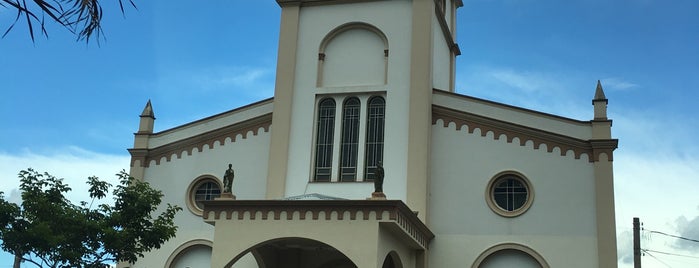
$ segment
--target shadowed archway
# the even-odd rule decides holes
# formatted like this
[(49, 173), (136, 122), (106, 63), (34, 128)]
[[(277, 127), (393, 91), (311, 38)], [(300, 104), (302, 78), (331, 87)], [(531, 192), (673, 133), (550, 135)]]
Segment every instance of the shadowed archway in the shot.
[(258, 267), (265, 268), (354, 268), (358, 267), (344, 254), (334, 247), (319, 241), (305, 238), (295, 237), (289, 237), (270, 240), (257, 244), (246, 251), (240, 253), (224, 267), (233, 267), (240, 258), (249, 253), (253, 253), (257, 262)]

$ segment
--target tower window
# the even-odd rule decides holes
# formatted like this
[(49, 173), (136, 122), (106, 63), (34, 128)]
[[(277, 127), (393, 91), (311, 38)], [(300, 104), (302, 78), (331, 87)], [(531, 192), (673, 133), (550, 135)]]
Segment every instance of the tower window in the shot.
[(374, 97), (369, 100), (368, 109), (368, 116), (366, 140), (366, 158), (365, 156), (366, 163), (365, 168), (366, 166), (365, 176), (366, 180), (373, 180), (375, 174), (374, 172), (379, 161), (382, 161), (383, 157), (384, 130), (385, 120), (385, 100), (381, 97)]
[[(339, 181), (344, 182), (356, 181), (361, 179), (370, 180), (377, 163), (383, 159), (385, 100), (382, 96), (365, 96), (341, 96), (327, 97), (320, 100), (317, 111), (318, 115), (315, 138), (315, 160), (313, 168), (312, 181), (321, 182)], [(345, 98), (341, 107), (336, 107), (335, 103)], [(335, 120), (335, 114), (341, 114), (340, 120)], [(332, 136), (339, 135), (340, 139), (336, 141)], [(336, 129), (341, 130), (334, 134)], [(362, 111), (366, 111), (365, 116)]]
[(334, 135), (335, 115), (335, 111), (336, 105), (334, 100), (330, 98), (326, 98), (320, 102), (318, 113), (318, 121), (316, 141), (315, 166), (314, 181), (330, 181), (332, 169)]
[(340, 171), (340, 181), (355, 181), (357, 173), (357, 161), (359, 141), (360, 102), (355, 96), (346, 100), (343, 107), (342, 132), (341, 150)]

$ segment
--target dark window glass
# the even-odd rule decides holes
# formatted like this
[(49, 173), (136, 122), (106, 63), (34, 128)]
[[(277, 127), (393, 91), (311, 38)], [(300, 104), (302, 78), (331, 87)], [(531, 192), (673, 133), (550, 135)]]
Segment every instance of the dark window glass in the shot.
[(493, 190), (493, 199), (498, 206), (504, 210), (509, 211), (514, 211), (523, 207), (527, 200), (528, 196), (528, 191), (521, 179), (513, 176), (506, 176), (498, 181)]
[(335, 101), (332, 99), (324, 99), (319, 103), (317, 133), (316, 141), (315, 164), (314, 181), (330, 181), (332, 165), (332, 157), (334, 132), (335, 106)]
[(385, 100), (381, 97), (372, 97), (368, 103), (368, 107), (367, 117), (368, 117), (366, 134), (365, 169), (365, 180), (373, 180), (375, 175), (374, 172), (378, 162), (383, 160), (384, 131), (385, 121)]
[(210, 181), (205, 181), (207, 182), (202, 183), (197, 187), (194, 198), (196, 206), (201, 209), (203, 209), (203, 205), (202, 201), (214, 200), (216, 198), (220, 197), (221, 190), (218, 184), (214, 182)]
[(360, 103), (357, 98), (350, 98), (345, 101), (343, 108), (342, 131), (340, 158), (340, 181), (355, 181), (357, 173), (358, 141), (359, 135)]

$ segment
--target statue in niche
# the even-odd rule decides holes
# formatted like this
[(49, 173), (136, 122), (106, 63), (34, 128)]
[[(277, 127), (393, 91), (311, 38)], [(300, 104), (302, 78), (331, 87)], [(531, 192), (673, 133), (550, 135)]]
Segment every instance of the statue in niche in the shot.
[(384, 169), (382, 165), (382, 161), (378, 161), (377, 166), (374, 172), (375, 177), (374, 180), (375, 192), (380, 193), (384, 192), (383, 191), (384, 173)]
[(232, 168), (232, 164), (229, 164), (227, 169), (223, 178), (223, 193), (232, 193), (232, 185), (234, 178), (234, 171)]

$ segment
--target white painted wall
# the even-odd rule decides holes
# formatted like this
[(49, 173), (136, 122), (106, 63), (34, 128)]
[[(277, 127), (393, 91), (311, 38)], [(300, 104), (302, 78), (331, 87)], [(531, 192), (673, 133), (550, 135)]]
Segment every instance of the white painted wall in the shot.
[[(574, 159), (573, 155), (561, 156), (558, 150), (548, 154), (545, 147), (535, 150), (531, 145), (521, 146), (517, 143), (507, 143), (505, 139), (494, 140), (491, 134), (481, 138), (479, 131), (470, 134), (465, 130), (456, 130), (453, 123), (444, 128), (440, 119), (432, 129), (432, 178), (430, 182), (429, 217), (429, 227), (438, 237), (431, 243), (430, 267), (454, 267), (472, 264), (479, 254), (492, 246), (505, 242), (511, 242), (529, 246), (543, 256), (552, 267), (593, 267), (597, 265), (596, 232), (593, 166), (585, 159)], [(520, 172), (531, 182), (535, 194), (533, 203), (527, 212), (517, 217), (511, 218), (502, 217), (492, 211), (485, 202), (487, 183), (497, 174), (509, 170)]]
[(145, 169), (145, 180), (155, 188), (161, 190), (164, 194), (161, 207), (168, 203), (184, 208), (176, 216), (175, 223), (178, 227), (178, 235), (167, 242), (154, 254), (148, 254), (131, 267), (137, 268), (142, 267), (161, 267), (173, 251), (179, 246), (188, 241), (196, 239), (206, 239), (214, 241), (213, 232), (213, 226), (204, 222), (201, 217), (194, 214), (187, 209), (186, 200), (189, 196), (187, 190), (192, 181), (202, 175), (212, 175), (221, 181), (229, 163), (233, 164), (235, 172), (235, 178), (232, 191), (240, 199), (265, 199), (270, 133), (260, 130), (256, 136), (249, 132), (245, 140), (239, 135), (233, 143), (229, 138), (223, 146), (216, 144), (213, 149), (206, 148), (201, 152), (194, 151), (192, 155), (183, 154), (181, 159), (174, 158), (169, 162), (162, 160), (159, 166), (152, 162), (150, 167)]
[[(360, 3), (302, 7), (300, 15), (297, 58), (293, 102), (286, 189), (285, 196), (293, 196), (320, 191), (327, 195), (351, 198), (368, 197), (373, 190), (373, 186), (363, 183), (338, 183), (339, 186), (309, 183), (312, 175), (312, 159), (314, 132), (316, 116), (314, 105), (318, 94), (345, 92), (385, 91), (387, 112), (386, 121), (386, 142), (384, 146), (385, 153), (384, 166), (387, 171), (384, 188), (395, 191), (388, 197), (405, 200), (405, 184), (406, 172), (404, 166), (407, 160), (406, 149), (408, 119), (404, 116), (408, 110), (408, 95), (404, 93), (408, 90), (410, 53), (410, 38), (411, 2), (407, 1), (378, 1)], [(372, 86), (316, 87), (319, 48), (326, 35), (339, 26), (351, 22), (361, 22), (370, 24), (381, 30), (388, 39), (389, 54), (388, 63), (387, 86)]]
[(322, 87), (345, 86), (370, 85), (383, 85), (385, 73), (384, 41), (377, 34), (366, 29), (355, 28), (344, 31), (333, 37), (324, 50), (325, 58), (323, 65)]
[(449, 46), (446, 41), (437, 17), (435, 16), (432, 20), (432, 48), (433, 52), (432, 65), (432, 74), (433, 80), (432, 87), (448, 91), (450, 90), (451, 70), (451, 54)]

